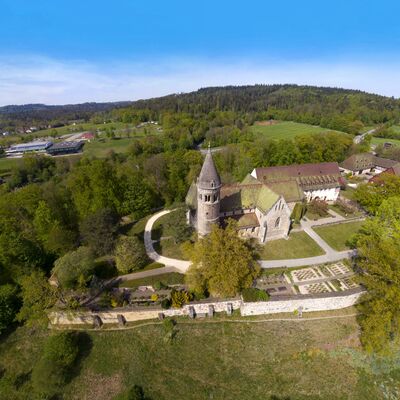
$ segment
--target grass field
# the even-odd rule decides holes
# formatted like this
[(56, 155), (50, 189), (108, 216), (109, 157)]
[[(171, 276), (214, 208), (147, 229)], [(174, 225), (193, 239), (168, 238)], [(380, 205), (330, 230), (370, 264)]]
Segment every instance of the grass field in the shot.
[[(42, 130), (29, 134), (24, 134), (22, 138), (26, 141), (52, 136), (58, 138), (61, 136), (71, 134), (87, 131), (97, 132), (101, 134), (112, 128), (117, 137), (125, 137), (129, 134), (131, 136), (143, 136), (146, 134), (156, 134), (160, 132), (156, 129), (160, 126), (151, 124), (138, 128), (133, 124), (128, 124), (120, 122), (113, 122), (97, 124), (88, 122), (75, 125), (69, 125), (61, 127)], [(8, 145), (14, 143), (21, 142), (21, 135), (13, 135), (5, 137), (0, 137), (0, 145), (4, 144)]]
[(288, 122), (284, 121), (273, 125), (258, 125), (256, 124), (251, 127), (252, 132), (258, 135), (266, 137), (272, 139), (291, 139), (297, 136), (323, 132), (332, 131), (331, 130), (317, 126), (293, 122)]
[(262, 246), (261, 259), (268, 260), (298, 258), (312, 257), (324, 254), (323, 250), (304, 232), (291, 232), (288, 240), (280, 239), (269, 242)]
[(161, 217), (154, 223), (152, 233), (152, 240), (160, 240), (154, 244), (154, 248), (158, 253), (163, 255), (163, 256), (181, 259), (185, 260), (186, 258), (181, 249), (181, 246), (184, 241), (179, 238), (174, 238), (174, 232), (172, 231), (166, 226), (166, 222), (171, 220), (179, 218), (179, 217), (184, 219), (180, 221), (179, 220), (179, 224), (186, 224), (186, 217), (185, 213), (180, 213), (181, 210), (176, 210), (169, 214), (167, 214)]
[(372, 137), (371, 143), (376, 145), (383, 144), (386, 142), (389, 142), (393, 144), (393, 145), (400, 146), (400, 140), (395, 139), (385, 138)]
[(110, 151), (114, 151), (116, 153), (124, 153), (128, 151), (130, 144), (136, 139), (132, 138), (124, 138), (122, 139), (109, 139), (95, 140), (85, 144), (83, 151), (84, 155), (92, 156), (100, 158), (107, 156)]
[[(393, 359), (372, 359), (360, 350), (358, 338), (358, 327), (355, 317), (348, 315), (355, 311), (351, 309), (323, 314), (325, 316), (342, 314), (345, 318), (317, 320), (307, 320), (308, 316), (317, 317), (322, 313), (307, 314), (303, 320), (262, 322), (262, 319), (279, 318), (279, 315), (243, 319), (235, 315), (230, 318), (239, 322), (228, 323), (225, 317), (217, 317), (212, 320), (197, 320), (179, 319), (176, 327), (177, 335), (171, 344), (164, 340), (165, 334), (161, 323), (157, 322), (153, 325), (138, 326), (133, 330), (83, 333), (85, 346), (84, 350), (68, 384), (64, 389), (62, 398), (66, 400), (109, 400), (126, 388), (135, 384), (142, 386), (147, 397), (154, 400), (186, 399), (191, 400), (270, 400), (274, 399), (307, 400), (337, 400), (341, 399), (366, 400), (396, 399), (395, 391), (399, 382), (398, 363), (398, 353), (392, 355)], [(0, 376), (0, 399), (34, 399), (31, 387), (30, 374), (33, 366), (39, 358), (41, 347), (49, 331), (30, 331), (23, 326), (0, 341), (0, 362), (3, 372)]]
[(148, 277), (125, 281), (119, 283), (119, 287), (126, 287), (133, 288), (144, 285), (152, 285), (156, 282), (161, 282), (165, 285), (184, 284), (184, 275), (176, 272), (171, 273), (166, 273), (154, 276), (150, 276)]
[(354, 222), (351, 222), (334, 225), (317, 227), (313, 228), (317, 234), (321, 236), (333, 249), (340, 251), (345, 250), (349, 248), (346, 243), (353, 235), (357, 233), (363, 224), (363, 221), (358, 221)]
[[(101, 158), (106, 157), (110, 151), (114, 151), (116, 153), (124, 153), (129, 150), (129, 146), (137, 137), (133, 136), (129, 138), (120, 138), (110, 139), (106, 138), (102, 139), (96, 139), (92, 141), (85, 144), (83, 150), (83, 155)], [(21, 162), (21, 158), (0, 158), (0, 174), (9, 171), (12, 167), (16, 166)], [(79, 154), (70, 156), (71, 157), (75, 156), (80, 156)]]
[(21, 161), (20, 159), (14, 158), (7, 158), (4, 157), (0, 158), (0, 176), (11, 169), (13, 167), (18, 165)]

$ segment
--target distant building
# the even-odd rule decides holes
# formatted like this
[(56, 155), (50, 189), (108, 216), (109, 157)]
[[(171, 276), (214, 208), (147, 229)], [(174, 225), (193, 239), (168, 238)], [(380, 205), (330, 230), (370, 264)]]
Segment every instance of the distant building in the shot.
[(91, 132), (85, 132), (81, 134), (79, 138), (81, 140), (89, 141), (94, 139), (95, 138), (95, 134)]
[(388, 174), (398, 176), (400, 177), (400, 162), (398, 162), (398, 163), (391, 167), (386, 170), (381, 174), (376, 175), (369, 179), (369, 182), (379, 183), (380, 180), (383, 175)]
[(399, 163), (396, 161), (380, 157), (378, 157), (371, 153), (362, 153), (360, 154), (355, 154), (351, 156), (345, 160), (340, 164), (340, 170), (344, 173), (354, 175), (360, 175), (367, 174), (371, 173), (378, 174), (389, 169)]
[(45, 151), (54, 144), (50, 141), (34, 141), (32, 142), (24, 143), (10, 146), (9, 149), (6, 150), (6, 154), (10, 156), (15, 156), (20, 155), (27, 152), (43, 152)]
[(72, 154), (81, 152), (84, 144), (84, 141), (68, 141), (70, 142), (66, 142), (56, 143), (47, 149), (47, 153), (53, 156), (59, 155)]

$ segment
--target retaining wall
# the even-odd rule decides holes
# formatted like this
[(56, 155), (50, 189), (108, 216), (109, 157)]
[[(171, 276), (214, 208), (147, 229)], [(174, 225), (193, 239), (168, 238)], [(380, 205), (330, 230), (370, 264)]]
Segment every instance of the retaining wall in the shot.
[(208, 314), (211, 305), (215, 312), (226, 312), (230, 304), (233, 310), (239, 310), (242, 316), (258, 315), (280, 313), (291, 313), (301, 308), (303, 312), (318, 311), (325, 311), (346, 308), (356, 304), (360, 297), (365, 292), (359, 289), (349, 290), (346, 295), (339, 292), (332, 293), (328, 296), (324, 295), (316, 295), (298, 296), (290, 298), (273, 298), (265, 302), (244, 302), (239, 298), (230, 299), (222, 301), (207, 301), (188, 304), (179, 309), (170, 309), (166, 310), (152, 307), (140, 309), (116, 309), (111, 311), (97, 312), (67, 312), (59, 311), (50, 313), (49, 317), (52, 325), (79, 325), (88, 324), (93, 325), (96, 318), (100, 317), (102, 324), (118, 324), (118, 315), (122, 315), (126, 322), (131, 322), (143, 320), (157, 319), (161, 312), (167, 317), (180, 316), (189, 316), (189, 311), (191, 307), (195, 314)]
[(301, 308), (303, 312), (318, 311), (323, 311), (334, 310), (349, 307), (356, 304), (363, 292), (359, 291), (356, 293), (339, 296), (316, 298), (315, 297), (309, 298), (305, 298), (299, 297), (295, 299), (285, 300), (272, 300), (265, 302), (242, 303), (240, 310), (242, 316), (269, 314), (280, 313), (291, 313)]

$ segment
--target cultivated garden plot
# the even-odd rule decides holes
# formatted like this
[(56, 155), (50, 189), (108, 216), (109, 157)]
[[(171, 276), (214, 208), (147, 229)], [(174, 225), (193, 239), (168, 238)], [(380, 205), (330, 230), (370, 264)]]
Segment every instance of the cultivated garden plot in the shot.
[(256, 282), (256, 287), (261, 290), (265, 290), (270, 296), (287, 296), (300, 295), (317, 294), (348, 290), (357, 288), (359, 285), (355, 278), (354, 273), (349, 266), (342, 262), (338, 262), (333, 264), (316, 266), (291, 270), (280, 273), (275, 273), (271, 275), (258, 278)]
[(333, 291), (331, 287), (325, 282), (320, 282), (318, 283), (314, 283), (305, 285), (301, 285), (298, 287), (301, 294), (315, 294), (328, 293)]

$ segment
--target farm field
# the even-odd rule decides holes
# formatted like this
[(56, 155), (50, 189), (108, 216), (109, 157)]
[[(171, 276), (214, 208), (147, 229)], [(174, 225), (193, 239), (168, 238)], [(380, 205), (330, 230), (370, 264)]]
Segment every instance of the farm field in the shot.
[(269, 125), (262, 125), (254, 124), (251, 128), (252, 132), (257, 135), (264, 136), (271, 139), (292, 139), (297, 136), (331, 131), (333, 131), (329, 129), (311, 125), (293, 122), (279, 121), (275, 124)]
[(269, 242), (262, 246), (261, 257), (262, 260), (275, 260), (279, 259), (302, 258), (317, 256), (324, 254), (323, 250), (318, 246), (316, 242), (312, 239), (304, 232), (291, 232), (288, 240), (280, 239)]
[(355, 222), (351, 222), (328, 226), (314, 227), (315, 232), (323, 239), (334, 249), (340, 251), (344, 250), (349, 249), (347, 242), (351, 237), (359, 231), (363, 224), (363, 221), (357, 221)]
[[(398, 353), (393, 353), (393, 359), (371, 359), (359, 349), (358, 328), (353, 308), (334, 312), (306, 314), (301, 322), (293, 315), (279, 315), (256, 317), (245, 319), (235, 314), (229, 320), (222, 315), (210, 320), (199, 320), (177, 319), (176, 336), (171, 343), (165, 340), (165, 333), (161, 321), (145, 326), (138, 324), (133, 329), (122, 331), (80, 332), (80, 339), (84, 347), (70, 380), (63, 392), (63, 399), (109, 400), (134, 384), (140, 385), (149, 399), (227, 400), (233, 399), (250, 400), (292, 399), (296, 400), (331, 399), (376, 400), (394, 398), (396, 392)], [(33, 365), (38, 360), (43, 342), (51, 332), (47, 330), (31, 330), (21, 326), (0, 341), (0, 365), (2, 369), (0, 380), (0, 398), (17, 400), (32, 398), (30, 375)], [(339, 314), (339, 318), (307, 321), (307, 318), (327, 317)], [(262, 320), (293, 317), (293, 321), (264, 321)]]

